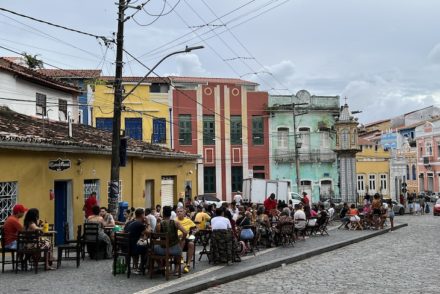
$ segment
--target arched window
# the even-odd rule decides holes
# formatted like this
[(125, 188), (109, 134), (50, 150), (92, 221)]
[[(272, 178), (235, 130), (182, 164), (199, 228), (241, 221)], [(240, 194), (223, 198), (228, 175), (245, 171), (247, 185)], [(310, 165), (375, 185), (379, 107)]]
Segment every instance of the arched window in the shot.
[(407, 174), (406, 178), (409, 179), (410, 179), (410, 169), (408, 164), (406, 167), (406, 170)]
[[(416, 180), (416, 167), (413, 163), (412, 168), (412, 180)], [(409, 180), (409, 177), (408, 178)]]

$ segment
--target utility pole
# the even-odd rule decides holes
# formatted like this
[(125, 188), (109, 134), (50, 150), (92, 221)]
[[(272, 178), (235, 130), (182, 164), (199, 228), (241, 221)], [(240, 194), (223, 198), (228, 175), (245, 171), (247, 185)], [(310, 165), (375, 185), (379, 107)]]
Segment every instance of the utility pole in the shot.
[(117, 210), (119, 194), (120, 194), (119, 179), (120, 155), (120, 141), (121, 123), (122, 97), (123, 93), (122, 82), (123, 56), (124, 26), (125, 11), (127, 2), (124, 0), (119, 0), (118, 9), (118, 28), (116, 42), (116, 65), (114, 87), (115, 94), (114, 97), (113, 126), (112, 143), (111, 170), (108, 197), (108, 208), (110, 212), (114, 212)]
[[(301, 105), (306, 105), (309, 103), (294, 103), (293, 98), (294, 97), (292, 94), (292, 115), (293, 121), (294, 135), (295, 143), (294, 141), (295, 155), (295, 161), (296, 175), (297, 193), (300, 194), (300, 167), (299, 152), (299, 148), (301, 148), (301, 144), (302, 144), (298, 139), (296, 124), (296, 116), (295, 107)], [(297, 114), (300, 115), (304, 114), (307, 112), (302, 112), (304, 113)]]

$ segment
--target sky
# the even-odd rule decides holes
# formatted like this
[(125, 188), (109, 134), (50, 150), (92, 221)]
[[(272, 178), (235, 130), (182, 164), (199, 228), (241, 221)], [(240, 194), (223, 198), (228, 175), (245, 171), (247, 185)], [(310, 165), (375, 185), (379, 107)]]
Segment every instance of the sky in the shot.
[[(124, 49), (147, 66), (153, 66), (168, 53), (184, 49), (186, 45), (193, 46), (204, 45), (204, 49), (174, 56), (161, 63), (155, 72), (160, 75), (172, 75), (238, 78), (258, 82), (261, 90), (276, 94), (292, 95), (304, 88), (313, 95), (339, 96), (348, 98), (349, 109), (362, 111), (358, 116), (362, 124), (391, 117), (432, 105), (440, 106), (440, 17), (440, 0), (372, 0), (364, 1), (328, 0), (131, 0), (133, 7), (146, 3), (141, 10), (128, 8), (125, 16), (131, 16), (124, 24)], [(0, 46), (34, 55), (46, 62), (45, 68), (53, 66), (70, 69), (101, 69), (104, 75), (114, 75), (115, 46), (107, 46), (97, 38), (49, 26), (0, 10)], [(1, 0), (0, 7), (50, 22), (111, 39), (117, 29), (117, 1), (53, 0)], [(144, 76), (148, 70), (126, 54), (124, 58), (124, 76)], [(0, 56), (16, 56), (18, 55), (0, 47)]]

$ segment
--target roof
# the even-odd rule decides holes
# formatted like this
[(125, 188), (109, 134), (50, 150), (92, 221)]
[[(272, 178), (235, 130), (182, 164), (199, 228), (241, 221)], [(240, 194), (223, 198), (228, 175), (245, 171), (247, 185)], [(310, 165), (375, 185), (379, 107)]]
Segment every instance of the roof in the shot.
[(183, 83), (194, 83), (198, 84), (203, 83), (226, 84), (243, 85), (249, 85), (256, 86), (259, 84), (257, 83), (240, 79), (230, 78), (217, 78), (195, 77), (185, 77), (175, 76), (171, 76), (169, 77), (172, 82)]
[(339, 118), (338, 122), (346, 122), (353, 121), (353, 117), (349, 109), (348, 104), (344, 104), (344, 106), (342, 108)]
[(96, 78), (100, 77), (101, 73), (101, 70), (87, 69), (39, 69), (38, 72), (43, 74), (47, 76), (58, 78)]
[[(72, 124), (73, 136), (68, 138), (68, 123), (63, 122), (43, 120), (39, 118), (24, 115), (13, 111), (6, 107), (0, 107), (0, 148), (45, 151), (56, 151), (104, 154), (108, 155), (111, 154), (112, 144), (112, 133), (89, 126), (78, 124)], [(133, 139), (129, 139), (127, 143), (127, 153), (131, 156), (137, 156), (153, 158), (165, 158), (195, 160), (199, 156), (182, 152), (176, 152), (164, 147)]]
[(21, 65), (0, 56), (0, 69), (11, 73), (25, 80), (54, 89), (66, 92), (75, 93), (80, 93), (80, 90), (76, 87), (70, 84), (63, 82), (59, 80), (45, 75), (37, 71)]
[(381, 120), (365, 124), (364, 125), (365, 127), (369, 127), (375, 125), (385, 122), (392, 120), (390, 119), (385, 119)]
[[(169, 84), (170, 82), (169, 78), (167, 77), (147, 77), (144, 82), (145, 83), (165, 83)], [(135, 76), (124, 76), (122, 79), (123, 82), (130, 83), (137, 83), (143, 79), (145, 77)], [(115, 78), (114, 76), (102, 76), (98, 79), (105, 81), (113, 82)]]
[(360, 138), (359, 136), (358, 141), (358, 145), (362, 145), (366, 146), (365, 145), (369, 146), (370, 145), (374, 145), (374, 142), (371, 142), (371, 141), (364, 138)]

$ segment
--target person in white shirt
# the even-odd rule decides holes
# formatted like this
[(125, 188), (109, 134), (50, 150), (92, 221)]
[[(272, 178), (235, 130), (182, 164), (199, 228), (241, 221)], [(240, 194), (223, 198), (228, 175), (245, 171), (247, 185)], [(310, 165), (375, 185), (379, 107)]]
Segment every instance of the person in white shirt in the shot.
[(198, 207), (200, 205), (200, 201), (199, 201), (197, 196), (194, 197), (193, 205), (194, 207)]
[(229, 210), (231, 214), (234, 221), (236, 221), (238, 219), (239, 215), (239, 210), (237, 206), (236, 207), (236, 202), (234, 201), (232, 201), (230, 205), (230, 206)]
[(145, 211), (145, 216), (148, 220), (148, 222), (150, 225), (152, 232), (154, 232), (156, 227), (157, 221), (156, 217), (152, 214), (152, 212), (150, 208), (146, 208)]
[(177, 203), (177, 208), (181, 208), (182, 207), (183, 209), (184, 205), (183, 202), (183, 198), (179, 198), (178, 205)]
[(211, 226), (212, 230), (225, 230), (230, 229), (232, 228), (229, 219), (225, 218), (224, 215), (224, 210), (221, 208), (217, 208), (216, 211), (216, 217), (212, 218), (211, 221)]
[(234, 200), (237, 206), (240, 206), (241, 205), (242, 197), (239, 191), (238, 191), (236, 195), (234, 196)]
[(332, 203), (330, 205), (330, 209), (329, 207), (328, 212), (330, 220), (332, 220), (335, 212), (335, 205), (336, 204)]
[(306, 226), (307, 221), (306, 220), (306, 216), (300, 204), (295, 204), (295, 209), (294, 218), (295, 228), (302, 229), (304, 229)]

